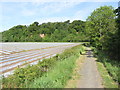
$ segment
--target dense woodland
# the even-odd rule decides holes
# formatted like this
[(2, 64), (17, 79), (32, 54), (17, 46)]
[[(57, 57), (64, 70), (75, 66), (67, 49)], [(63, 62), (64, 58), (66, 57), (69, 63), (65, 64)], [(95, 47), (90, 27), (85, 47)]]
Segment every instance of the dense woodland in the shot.
[(40, 24), (38, 22), (34, 22), (34, 23), (28, 26), (24, 25), (25, 26), (21, 25), (18, 25), (13, 27), (8, 30), (3, 32), (2, 35), (3, 38), (2, 39), (3, 42), (62, 42), (60, 41), (65, 42), (75, 42), (84, 41), (88, 39), (85, 36), (85, 22), (80, 20), (76, 20), (71, 23), (70, 24), (70, 20), (67, 21), (63, 22), (57, 22), (51, 23), (51, 22)]

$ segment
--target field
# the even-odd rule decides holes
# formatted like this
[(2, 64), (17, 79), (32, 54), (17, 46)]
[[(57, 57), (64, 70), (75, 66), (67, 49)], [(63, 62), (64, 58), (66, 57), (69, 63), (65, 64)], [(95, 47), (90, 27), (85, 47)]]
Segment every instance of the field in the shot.
[(41, 61), (45, 58), (49, 58), (56, 55), (57, 54), (63, 52), (64, 50), (69, 48), (80, 44), (81, 43), (0, 43), (1, 48), (0, 49), (1, 54), (0, 55), (1, 60), (0, 61), (0, 75), (4, 75), (5, 77), (13, 73), (14, 70), (18, 67), (25, 67), (28, 63), (32, 65), (33, 64), (38, 64), (36, 63), (40, 60)]

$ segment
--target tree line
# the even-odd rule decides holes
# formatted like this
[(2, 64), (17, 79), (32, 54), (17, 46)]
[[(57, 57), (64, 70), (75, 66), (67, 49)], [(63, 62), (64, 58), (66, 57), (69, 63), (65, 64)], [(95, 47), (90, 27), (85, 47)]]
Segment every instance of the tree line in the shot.
[[(2, 42), (73, 42), (86, 41), (87, 39), (87, 37), (85, 35), (85, 21), (78, 20), (74, 20), (74, 21), (70, 23), (70, 20), (68, 20), (64, 22), (57, 22), (51, 23), (51, 22), (39, 24), (38, 22), (35, 22), (28, 26), (24, 25), (18, 25), (13, 27), (6, 31), (2, 32)], [(41, 35), (44, 35), (44, 37), (41, 37)]]

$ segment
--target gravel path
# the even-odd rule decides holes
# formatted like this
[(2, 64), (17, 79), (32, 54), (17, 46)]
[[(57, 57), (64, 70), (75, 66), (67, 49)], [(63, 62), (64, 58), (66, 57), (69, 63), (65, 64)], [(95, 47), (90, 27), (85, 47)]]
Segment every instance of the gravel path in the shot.
[(80, 73), (80, 79), (78, 83), (77, 88), (103, 88), (101, 80), (102, 80), (97, 69), (97, 67), (96, 62), (94, 57), (93, 59), (92, 51), (89, 49), (87, 49), (87, 53), (85, 55), (85, 60), (82, 67), (81, 66)]

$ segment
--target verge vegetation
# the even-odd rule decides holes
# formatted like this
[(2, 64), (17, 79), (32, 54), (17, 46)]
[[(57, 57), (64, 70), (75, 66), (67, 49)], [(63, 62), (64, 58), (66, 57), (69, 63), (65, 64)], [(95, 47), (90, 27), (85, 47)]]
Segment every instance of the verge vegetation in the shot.
[(72, 48), (64, 51), (64, 52), (53, 57), (48, 59), (44, 59), (44, 60), (39, 62), (38, 64), (34, 65), (28, 65), (27, 67), (23, 68), (17, 68), (14, 72), (14, 74), (7, 77), (8, 78), (3, 77), (2, 80), (2, 87), (5, 88), (25, 88), (29, 87), (34, 88), (63, 88), (68, 80), (70, 79), (72, 75), (73, 69), (75, 67), (75, 63), (80, 54), (80, 53), (84, 51), (84, 47), (81, 45), (80, 45)]
[(105, 53), (99, 51), (98, 55), (97, 56), (97, 61), (98, 69), (101, 75), (103, 80), (103, 84), (105, 88), (118, 88), (119, 86), (120, 81), (119, 72), (119, 63), (117, 61), (113, 60), (112, 60), (106, 55), (105, 54)]

